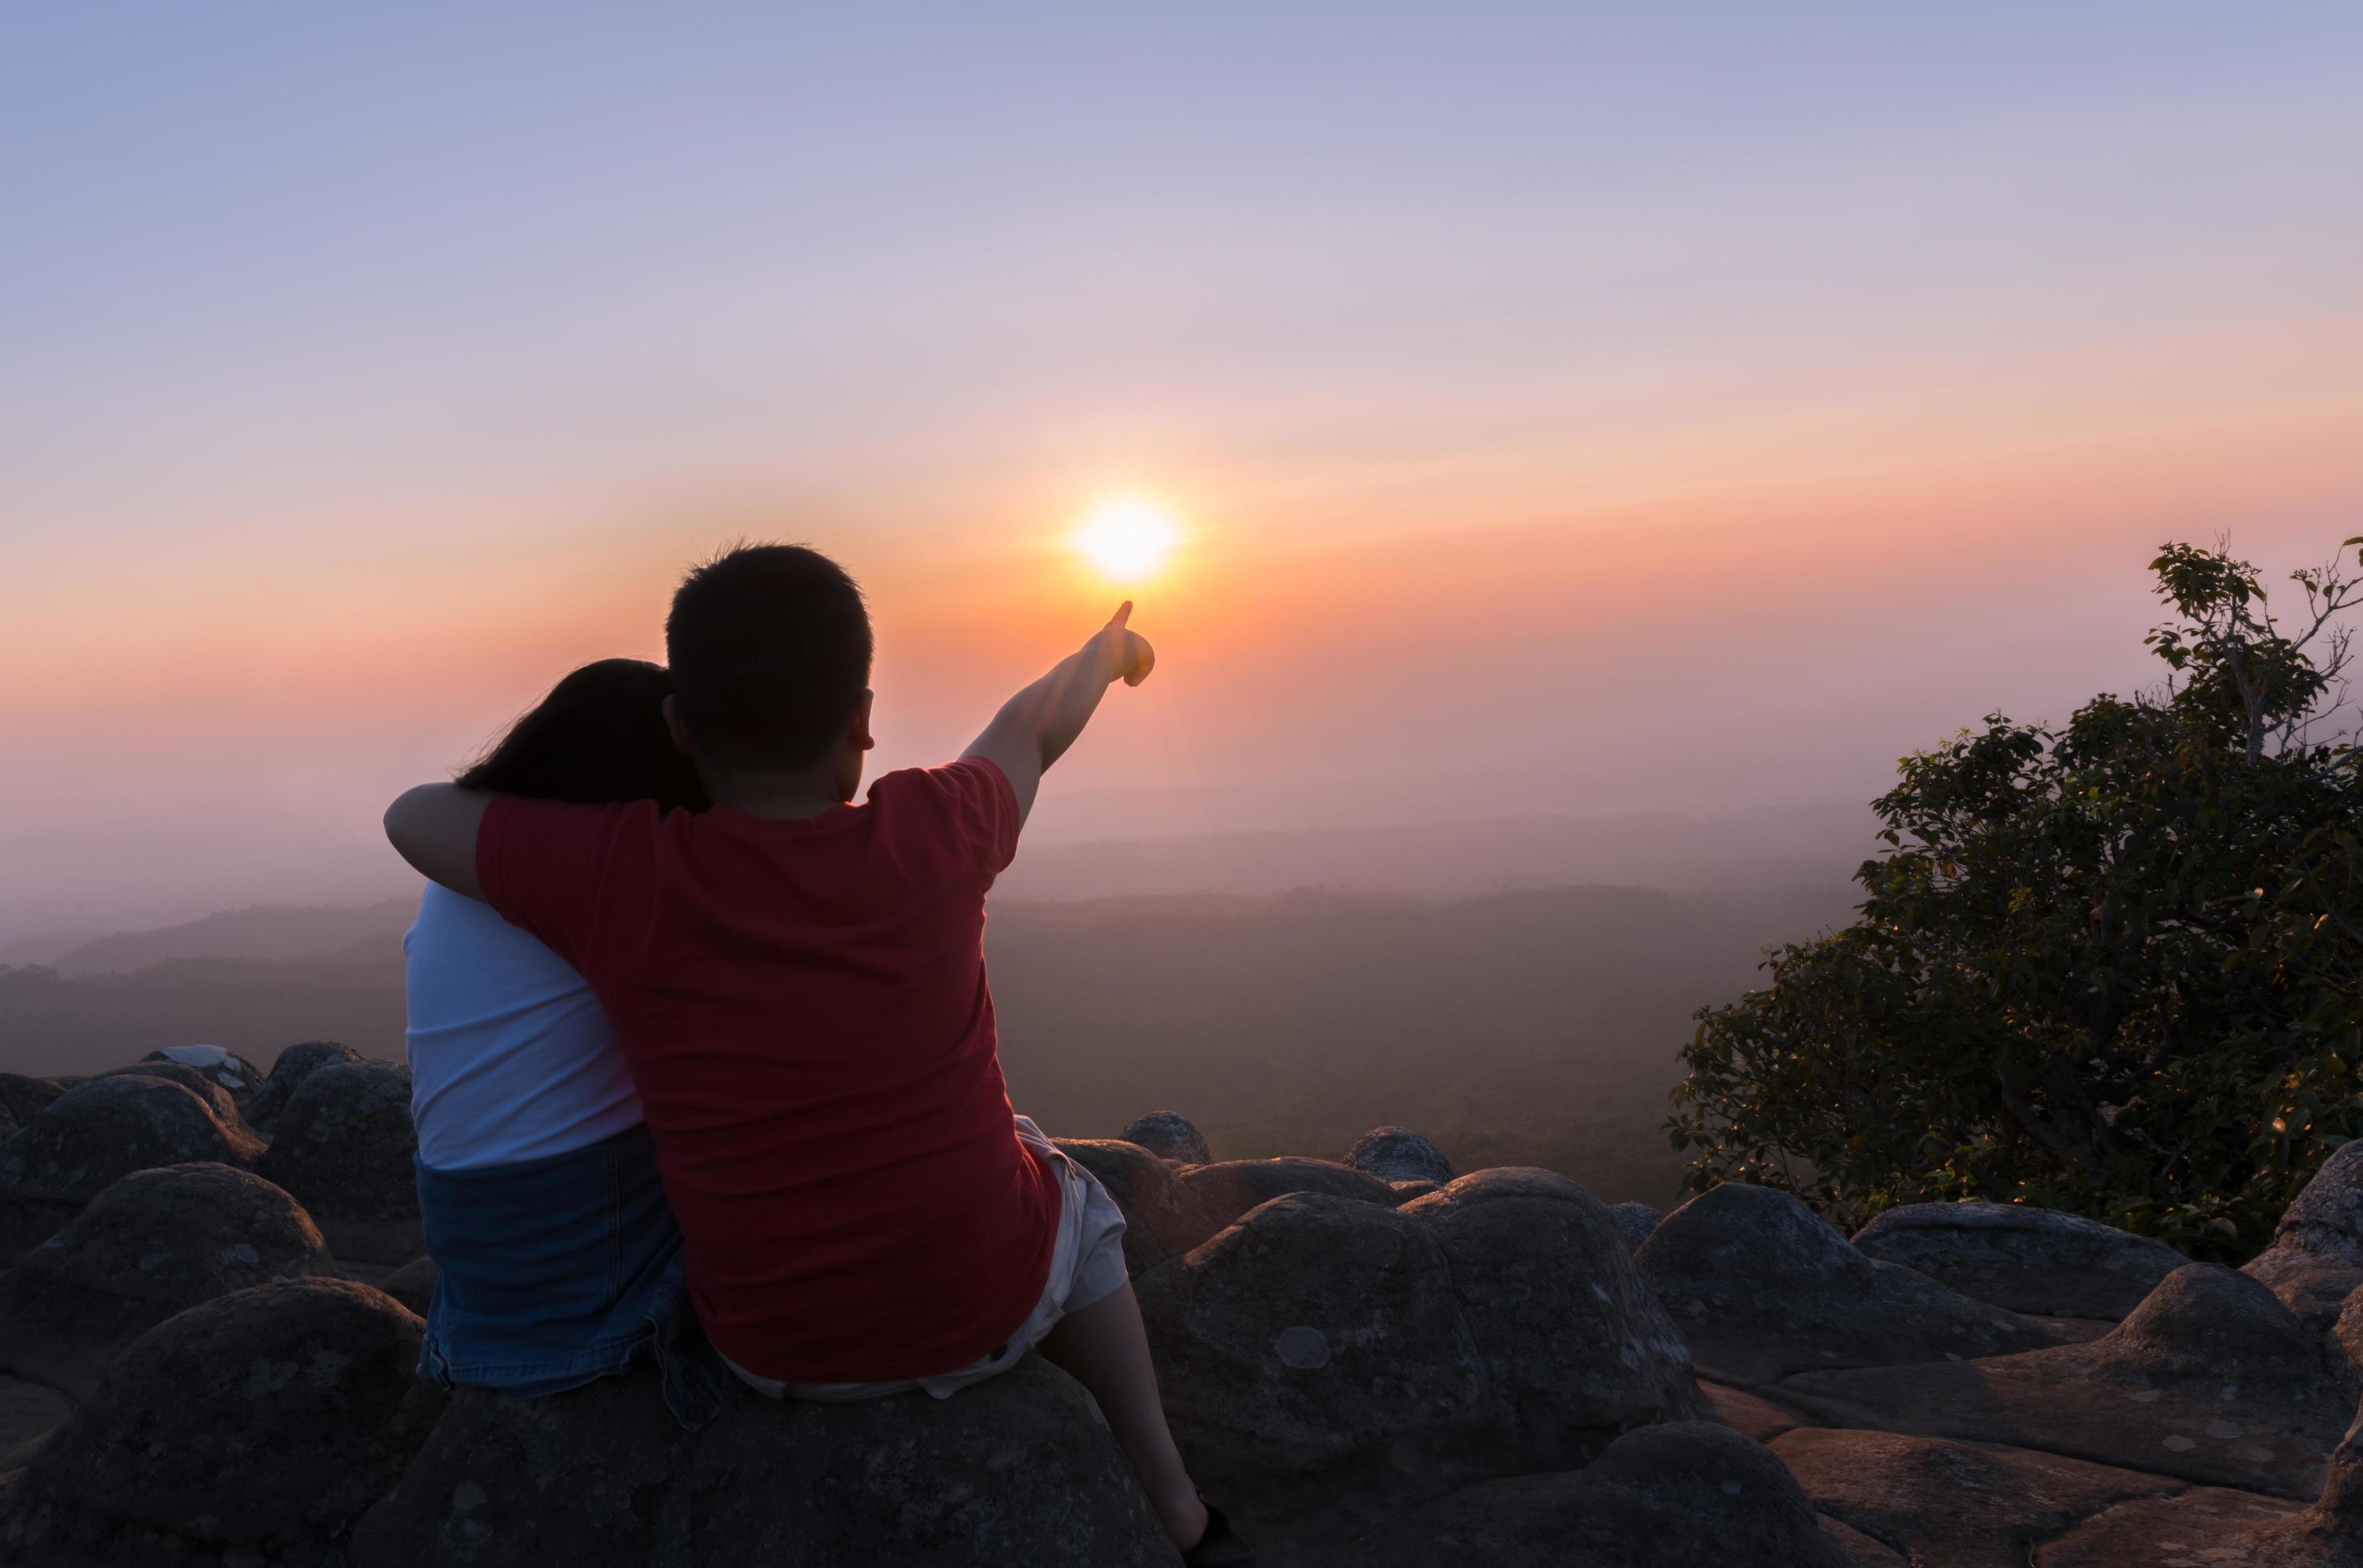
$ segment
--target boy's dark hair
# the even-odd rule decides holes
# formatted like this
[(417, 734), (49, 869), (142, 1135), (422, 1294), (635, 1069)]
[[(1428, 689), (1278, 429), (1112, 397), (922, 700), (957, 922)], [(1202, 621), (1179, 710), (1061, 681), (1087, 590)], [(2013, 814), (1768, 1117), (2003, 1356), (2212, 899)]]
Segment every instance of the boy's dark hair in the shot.
[(456, 780), (462, 787), (545, 799), (595, 804), (653, 798), (662, 810), (704, 810), (709, 803), (691, 762), (673, 746), (661, 712), (671, 684), (665, 668), (641, 660), (608, 659), (581, 667), (561, 679), (539, 703), (517, 719), (503, 738)]
[(726, 766), (800, 767), (818, 762), (852, 717), (869, 680), (874, 644), (860, 589), (838, 565), (815, 550), (792, 544), (741, 544), (689, 571), (674, 595), (665, 628), (675, 706), (699, 753)]

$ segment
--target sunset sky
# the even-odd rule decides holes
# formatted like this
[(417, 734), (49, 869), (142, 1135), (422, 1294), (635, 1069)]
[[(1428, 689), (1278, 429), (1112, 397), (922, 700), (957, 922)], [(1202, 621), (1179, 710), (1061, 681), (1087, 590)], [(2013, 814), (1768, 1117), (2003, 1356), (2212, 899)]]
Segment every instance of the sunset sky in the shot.
[[(1991, 710), (2058, 717), (2091, 692), (2145, 684), (2150, 547), (2221, 531), (2278, 575), (2363, 529), (2363, 9), (2349, 4), (1384, 6), (1134, 7), (15, 6), (0, 26), (0, 938), (157, 922), (261, 899), (357, 899), (409, 886), (376, 828), (392, 793), (449, 770), (575, 662), (660, 651), (662, 608), (681, 567), (736, 535), (804, 539), (841, 558), (872, 595), (882, 766), (942, 760), (1129, 591), (1161, 660), (1055, 773), (1031, 830), (1043, 842), (1228, 828), (1668, 809), (1711, 814), (1876, 795), (1899, 755)], [(1102, 582), (1067, 538), (1098, 497), (1157, 495), (1182, 525), (1167, 569), (1128, 590)]]

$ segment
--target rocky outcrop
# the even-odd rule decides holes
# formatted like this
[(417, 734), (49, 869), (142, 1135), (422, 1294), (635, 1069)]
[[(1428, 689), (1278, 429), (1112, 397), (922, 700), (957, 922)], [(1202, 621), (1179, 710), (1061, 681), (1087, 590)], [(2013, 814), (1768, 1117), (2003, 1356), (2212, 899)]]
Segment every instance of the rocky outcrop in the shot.
[(1212, 1158), (1205, 1139), (1196, 1127), (1186, 1118), (1171, 1111), (1155, 1111), (1137, 1119), (1118, 1135), (1119, 1140), (1142, 1147), (1162, 1159), (1182, 1165), (1206, 1164)]
[(1115, 1140), (1055, 1139), (1058, 1147), (1093, 1173), (1115, 1200), (1127, 1219), (1123, 1246), (1128, 1272), (1135, 1276), (1201, 1244), (1221, 1228), (1194, 1195), (1184, 1189), (1171, 1164), (1138, 1144)]
[(2330, 1337), (2347, 1297), (2363, 1285), (2363, 1139), (2334, 1151), (2281, 1217), (2269, 1248), (2243, 1270), (2270, 1288), (2309, 1329)]
[(1647, 1204), (1629, 1201), (1610, 1206), (1610, 1213), (1631, 1248), (1636, 1251), (1647, 1240), (1665, 1217), (1663, 1211)]
[(1805, 1428), (1772, 1439), (1770, 1449), (1792, 1473), (1815, 1509), (1881, 1541), (1909, 1541), (1917, 1562), (1932, 1563), (2026, 1563), (2035, 1547), (2122, 1503), (2182, 1492), (2185, 1485), (2164, 1477), (2027, 1450), (1980, 1446), (1881, 1432)]
[(1335, 1162), (1285, 1157), (1270, 1159), (1226, 1162), (1182, 1170), (1179, 1175), (1184, 1194), (1219, 1228), (1273, 1198), (1294, 1194), (1320, 1194), (1392, 1207), (1403, 1200), (1386, 1181)]
[(33, 1118), (74, 1084), (84, 1080), (76, 1079), (70, 1083), (53, 1078), (35, 1077), (0, 1072), (0, 1138), (4, 1138)]
[(416, 1135), (409, 1106), (411, 1084), (407, 1068), (378, 1061), (323, 1064), (307, 1073), (280, 1113), (276, 1130), (260, 1166), (262, 1173), (292, 1194), (311, 1215), (337, 1256), (373, 1262), (401, 1262), (418, 1253), (423, 1244), (415, 1181)]
[(1391, 1184), (1408, 1181), (1450, 1183), (1455, 1173), (1444, 1154), (1424, 1135), (1404, 1128), (1389, 1126), (1374, 1129), (1361, 1136), (1345, 1156), (1344, 1163)]
[(1281, 1528), (1342, 1494), (1414, 1499), (1485, 1475), (1578, 1465), (1631, 1428), (1706, 1414), (1678, 1337), (1641, 1283), (1606, 1212), (1572, 1184), (1541, 1173), (1484, 1172), (1402, 1209), (1324, 1194), (1296, 1193), (1263, 1205), (1198, 1249), (1137, 1281), (1177, 1438), (1217, 1494), (1261, 1499), (1241, 1513), (1259, 1527)]
[(178, 1084), (204, 1102), (218, 1119), (227, 1125), (244, 1125), (237, 1101), (226, 1088), (194, 1068), (168, 1061), (146, 1061), (137, 1065), (111, 1070), (97, 1077), (144, 1076)]
[(150, 1052), (142, 1061), (148, 1062), (171, 1062), (194, 1068), (231, 1095), (241, 1106), (264, 1085), (266, 1075), (250, 1061), (224, 1048), (207, 1043), (163, 1048)]
[(1910, 1268), (1974, 1298), (2024, 1314), (2117, 1320), (2131, 1312), (2164, 1278), (2191, 1261), (2163, 1243), (2073, 1215), (2010, 1204), (1929, 1203), (1900, 1207), (1880, 1214), (1853, 1238), (1856, 1248), (1872, 1258)]
[(134, 1171), (195, 1161), (250, 1166), (261, 1151), (261, 1143), (241, 1127), (223, 1122), (203, 1100), (178, 1084), (136, 1073), (88, 1081), (59, 1095), (0, 1144), (0, 1264), (13, 1262), (24, 1251), (45, 1240), (108, 1186)]
[(264, 1131), (273, 1130), (280, 1115), (305, 1079), (322, 1067), (365, 1061), (361, 1053), (339, 1043), (328, 1041), (305, 1041), (285, 1047), (274, 1061), (269, 1075), (247, 1101), (242, 1110), (250, 1125)]
[(0, 1535), (25, 1562), (181, 1564), (205, 1555), (242, 1551), (250, 1561), (316, 1562), (394, 1481), (432, 1425), (441, 1396), (413, 1376), (421, 1325), (384, 1295), (349, 1282), (312, 1279), (249, 1288), (192, 1307), (132, 1342), (98, 1393), (40, 1446), (0, 1504)]
[(112, 1355), (145, 1331), (187, 1307), (255, 1285), (325, 1273), (329, 1262), (321, 1237), (303, 1210), (283, 1190), (250, 1173), (216, 1163), (190, 1163), (135, 1172), (106, 1188), (60, 1231), (27, 1253), (0, 1287), (0, 1367), (89, 1394)]
[(1720, 1426), (1682, 1422), (1650, 1427), (1621, 1437), (1583, 1470), (1492, 1480), (1460, 1489), (1391, 1524), (1359, 1560), (1386, 1568), (1427, 1568), (1433, 1564), (1547, 1563), (1559, 1568), (1845, 1568), (1850, 1561), (1783, 1465), (1761, 1446)]
[(775, 1403), (738, 1389), (713, 1425), (685, 1435), (668, 1413), (649, 1369), (552, 1400), (527, 1402), (477, 1390), (459, 1392), (396, 1488), (364, 1518), (353, 1541), (353, 1568), (497, 1568), (562, 1562), (571, 1568), (693, 1568), (733, 1563), (896, 1563), (953, 1568), (1167, 1566), (1175, 1557), (1121, 1454), (1082, 1388), (1037, 1357), (943, 1402), (918, 1393), (850, 1404)]
[(1803, 1374), (1779, 1385), (1778, 1397), (1830, 1425), (1882, 1429), (1920, 1435), (2032, 1447), (2192, 1482), (2308, 1499), (2319, 1488), (2324, 1462), (2356, 1410), (2358, 1383), (2345, 1357), (2305, 1329), (2260, 1284), (2226, 1268), (2192, 1263), (2169, 1277), (2123, 1324), (2097, 1340), (1983, 1361)]
[(2245, 1492), (2202, 1488), (2105, 1513), (2036, 1555), (2041, 1568), (2124, 1568), (2150, 1563), (2252, 1564), (2258, 1568), (2353, 1568), (2363, 1562), (2363, 1417), (2357, 1417), (2330, 1457), (2320, 1493), (2309, 1507), (2297, 1508)]
[(1912, 1270), (1867, 1257), (1793, 1195), (1765, 1187), (1727, 1183), (1691, 1200), (1659, 1224), (1636, 1255), (1644, 1274), (1687, 1340), (1699, 1368), (1725, 1383), (1762, 1384), (1808, 1368), (1860, 1367), (1980, 1357), (2055, 1344), (2066, 1337), (2059, 1329), (1975, 1300)]

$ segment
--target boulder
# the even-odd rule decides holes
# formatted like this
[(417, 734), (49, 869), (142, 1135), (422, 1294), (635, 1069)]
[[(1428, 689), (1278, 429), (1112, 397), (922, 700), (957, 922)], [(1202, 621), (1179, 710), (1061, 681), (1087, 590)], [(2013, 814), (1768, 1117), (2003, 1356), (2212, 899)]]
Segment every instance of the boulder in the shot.
[(442, 1397), (413, 1375), (422, 1326), (383, 1294), (349, 1282), (308, 1279), (253, 1287), (206, 1302), (175, 1316), (130, 1344), (102, 1387), (39, 1449), (0, 1507), (0, 1535), (33, 1562), (169, 1562), (235, 1548), (252, 1556), (311, 1562), (394, 1481), (432, 1425)]
[(1461, 1340), (1483, 1366), (1499, 1406), (1488, 1440), (1525, 1457), (1525, 1468), (1550, 1467), (1588, 1458), (1618, 1432), (1678, 1417), (1705, 1418), (1711, 1409), (1695, 1385), (1688, 1348), (1633, 1263), (1624, 1238), (1604, 1207), (1570, 1179), (1539, 1169), (1494, 1168), (1463, 1177), (1397, 1211), (1420, 1224), (1439, 1242), (1458, 1304)]
[(1553, 1568), (1846, 1568), (1854, 1560), (1823, 1527), (1796, 1482), (1767, 1449), (1718, 1425), (1681, 1421), (1651, 1427), (1619, 1437), (1592, 1464), (1577, 1471), (1506, 1477), (1470, 1485), (1414, 1510), (1372, 1538), (1359, 1560), (1388, 1568), (1427, 1568), (1433, 1564), (1549, 1564)]
[(1881, 1432), (1807, 1428), (1788, 1431), (1770, 1441), (1771, 1451), (1789, 1468), (1815, 1509), (1880, 1540), (1908, 1542), (1917, 1564), (2025, 1564), (2036, 1546), (2121, 1503), (2183, 1490), (2181, 1484), (2151, 1474), (2023, 1449), (1985, 1447)]
[(1763, 1384), (1808, 1368), (1863, 1367), (1980, 1357), (2057, 1344), (2068, 1337), (2061, 1329), (1978, 1301), (1910, 1269), (1867, 1257), (1793, 1195), (1771, 1188), (1728, 1182), (1690, 1200), (1659, 1223), (1636, 1254), (1643, 1273), (1688, 1340), (1700, 1369), (1724, 1383)]
[(246, 1102), (243, 1110), (250, 1126), (270, 1131), (296, 1090), (310, 1074), (324, 1066), (366, 1061), (361, 1052), (339, 1043), (328, 1041), (305, 1041), (285, 1047), (275, 1060), (266, 1079)]
[(1005, 1373), (939, 1402), (919, 1393), (840, 1405), (771, 1400), (733, 1388), (718, 1418), (695, 1435), (682, 1432), (666, 1411), (653, 1368), (530, 1402), (480, 1390), (460, 1390), (395, 1489), (366, 1515), (353, 1537), (353, 1568), (523, 1568), (529, 1564), (666, 1568), (756, 1562), (929, 1564), (943, 1567), (1170, 1565), (1175, 1557), (1089, 1396), (1065, 1374), (1030, 1355)]
[[(2363, 1417), (2357, 1417), (2330, 1457), (2320, 1493), (2309, 1507), (2298, 1508), (2244, 1492), (2202, 1487), (2168, 1498), (2131, 1505), (2101, 1516), (2036, 1555), (2039, 1568), (2120, 1568), (2134, 1563), (2254, 1564), (2258, 1568), (2353, 1568), (2363, 1562)], [(2160, 1557), (2158, 1548), (2171, 1544), (2172, 1558)]]
[(1390, 1183), (1404, 1181), (1430, 1181), (1444, 1184), (1455, 1177), (1450, 1163), (1432, 1141), (1420, 1133), (1401, 1127), (1388, 1126), (1371, 1129), (1361, 1136), (1345, 1156), (1343, 1163)]
[(6, 1374), (0, 1374), (0, 1487), (6, 1486), (6, 1473), (20, 1468), (41, 1440), (70, 1418), (74, 1403), (60, 1391), (46, 1385)]
[(2167, 1276), (2191, 1261), (2170, 1247), (2081, 1217), (2012, 1204), (1965, 1202), (1913, 1204), (1881, 1212), (1853, 1239), (1856, 1247), (1869, 1256), (1912, 1269), (1979, 1300), (2025, 1314), (2117, 1320), (2128, 1314)]
[(1137, 1281), (1174, 1433), (1203, 1485), (1237, 1507), (1250, 1537), (1301, 1528), (1326, 1507), (1364, 1518), (1374, 1504), (1433, 1495), (1458, 1482), (1582, 1461), (1629, 1428), (1706, 1414), (1671, 1329), (1641, 1284), (1604, 1213), (1580, 1193), (1541, 1195), (1514, 1173), (1481, 1173), (1402, 1210), (1324, 1194), (1294, 1193), (1263, 1205), (1198, 1249)]
[(263, 1086), (266, 1075), (251, 1062), (235, 1052), (215, 1045), (198, 1044), (163, 1048), (149, 1053), (143, 1061), (153, 1062), (168, 1062), (195, 1069), (231, 1095), (241, 1106)]
[(1812, 1373), (1787, 1379), (1776, 1390), (1782, 1402), (1832, 1426), (1875, 1428), (1925, 1436), (2033, 1447), (2202, 1484), (2310, 1499), (2321, 1486), (2322, 1466), (2357, 1406), (2357, 1372), (2335, 1349), (2310, 1332), (2261, 1284), (2227, 1268), (2192, 1263), (2172, 1274), (2117, 1328), (2095, 1340), (1976, 1362)]
[(0, 1137), (30, 1121), (72, 1085), (54, 1078), (36, 1077), (0, 1072)]
[(1403, 1203), (1439, 1190), (1446, 1184), (1432, 1180), (1421, 1179), (1417, 1180), (1395, 1180), (1388, 1184), (1396, 1195), (1398, 1203)]
[(1647, 1204), (1636, 1202), (1625, 1202), (1610, 1206), (1609, 1212), (1626, 1240), (1629, 1247), (1636, 1251), (1646, 1241), (1664, 1218), (1664, 1212)]
[(2332, 1153), (2284, 1212), (2268, 1249), (2245, 1266), (2245, 1272), (2268, 1285), (2312, 1330), (2331, 1335), (2346, 1300), (2363, 1282), (2363, 1139), (2346, 1143)]
[(1126, 1141), (1059, 1139), (1055, 1145), (1092, 1173), (1115, 1198), (1127, 1220), (1123, 1244), (1128, 1273), (1136, 1276), (1172, 1256), (1193, 1250), (1221, 1228), (1177, 1179), (1172, 1165), (1142, 1146)]
[(1179, 1174), (1182, 1189), (1218, 1229), (1270, 1199), (1296, 1193), (1311, 1193), (1348, 1198), (1392, 1208), (1403, 1200), (1384, 1180), (1337, 1162), (1303, 1158), (1285, 1157), (1261, 1160), (1231, 1161), (1183, 1169)]
[(155, 1061), (107, 1071), (96, 1077), (144, 1076), (176, 1083), (198, 1097), (227, 1126), (243, 1124), (238, 1103), (227, 1090), (194, 1068), (167, 1061)]
[(46, 1240), (102, 1191), (133, 1171), (198, 1161), (249, 1166), (261, 1151), (261, 1143), (242, 1127), (223, 1122), (204, 1101), (181, 1084), (143, 1074), (92, 1079), (59, 1095), (0, 1144), (0, 1264), (13, 1262), (25, 1250)]
[(111, 1356), (138, 1336), (186, 1307), (256, 1285), (326, 1273), (329, 1260), (317, 1229), (288, 1194), (252, 1173), (218, 1163), (186, 1163), (134, 1172), (106, 1188), (57, 1233), (27, 1253), (0, 1287), (0, 1367), (49, 1380), (86, 1397)]
[(1160, 1158), (1182, 1165), (1205, 1164), (1212, 1159), (1205, 1139), (1191, 1121), (1172, 1111), (1154, 1111), (1136, 1120), (1118, 1135), (1119, 1140), (1143, 1147)]
[(415, 1181), (416, 1135), (410, 1114), (411, 1076), (406, 1067), (372, 1060), (321, 1065), (306, 1074), (279, 1114), (277, 1129), (260, 1166), (262, 1173), (292, 1194), (313, 1217), (336, 1255), (373, 1262), (404, 1262), (424, 1248)]
[(439, 1268), (431, 1256), (423, 1254), (389, 1272), (378, 1287), (423, 1318), (428, 1311), (439, 1275)]

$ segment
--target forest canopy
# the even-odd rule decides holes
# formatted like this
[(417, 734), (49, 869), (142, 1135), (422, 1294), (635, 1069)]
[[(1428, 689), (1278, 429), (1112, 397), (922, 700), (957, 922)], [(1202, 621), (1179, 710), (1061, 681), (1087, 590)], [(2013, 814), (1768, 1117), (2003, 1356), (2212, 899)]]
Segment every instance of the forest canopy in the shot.
[(1992, 716), (1933, 751), (1903, 758), (1896, 787), (1875, 803), (1888, 848), (1859, 869), (1860, 919), (1831, 935), (1770, 951), (1769, 985), (1699, 1015), (1668, 1127), (1693, 1190), (1735, 1178), (1793, 1189), (1845, 1227), (1903, 1202), (1979, 1198), (2069, 1210), (2170, 1241), (2196, 1258), (2243, 1259), (2263, 1245), (2278, 1215), (2331, 1150), (2363, 1132), (2363, 788), (2344, 684), (2352, 632), (2344, 617), (2363, 596), (2363, 537), (2322, 566), (2292, 573), (2298, 604), (2277, 609), (2254, 566), (2217, 546), (2166, 545), (2150, 566), (2171, 617), (2147, 639), (2167, 668), (2156, 692), (2093, 697), (2059, 728)]

